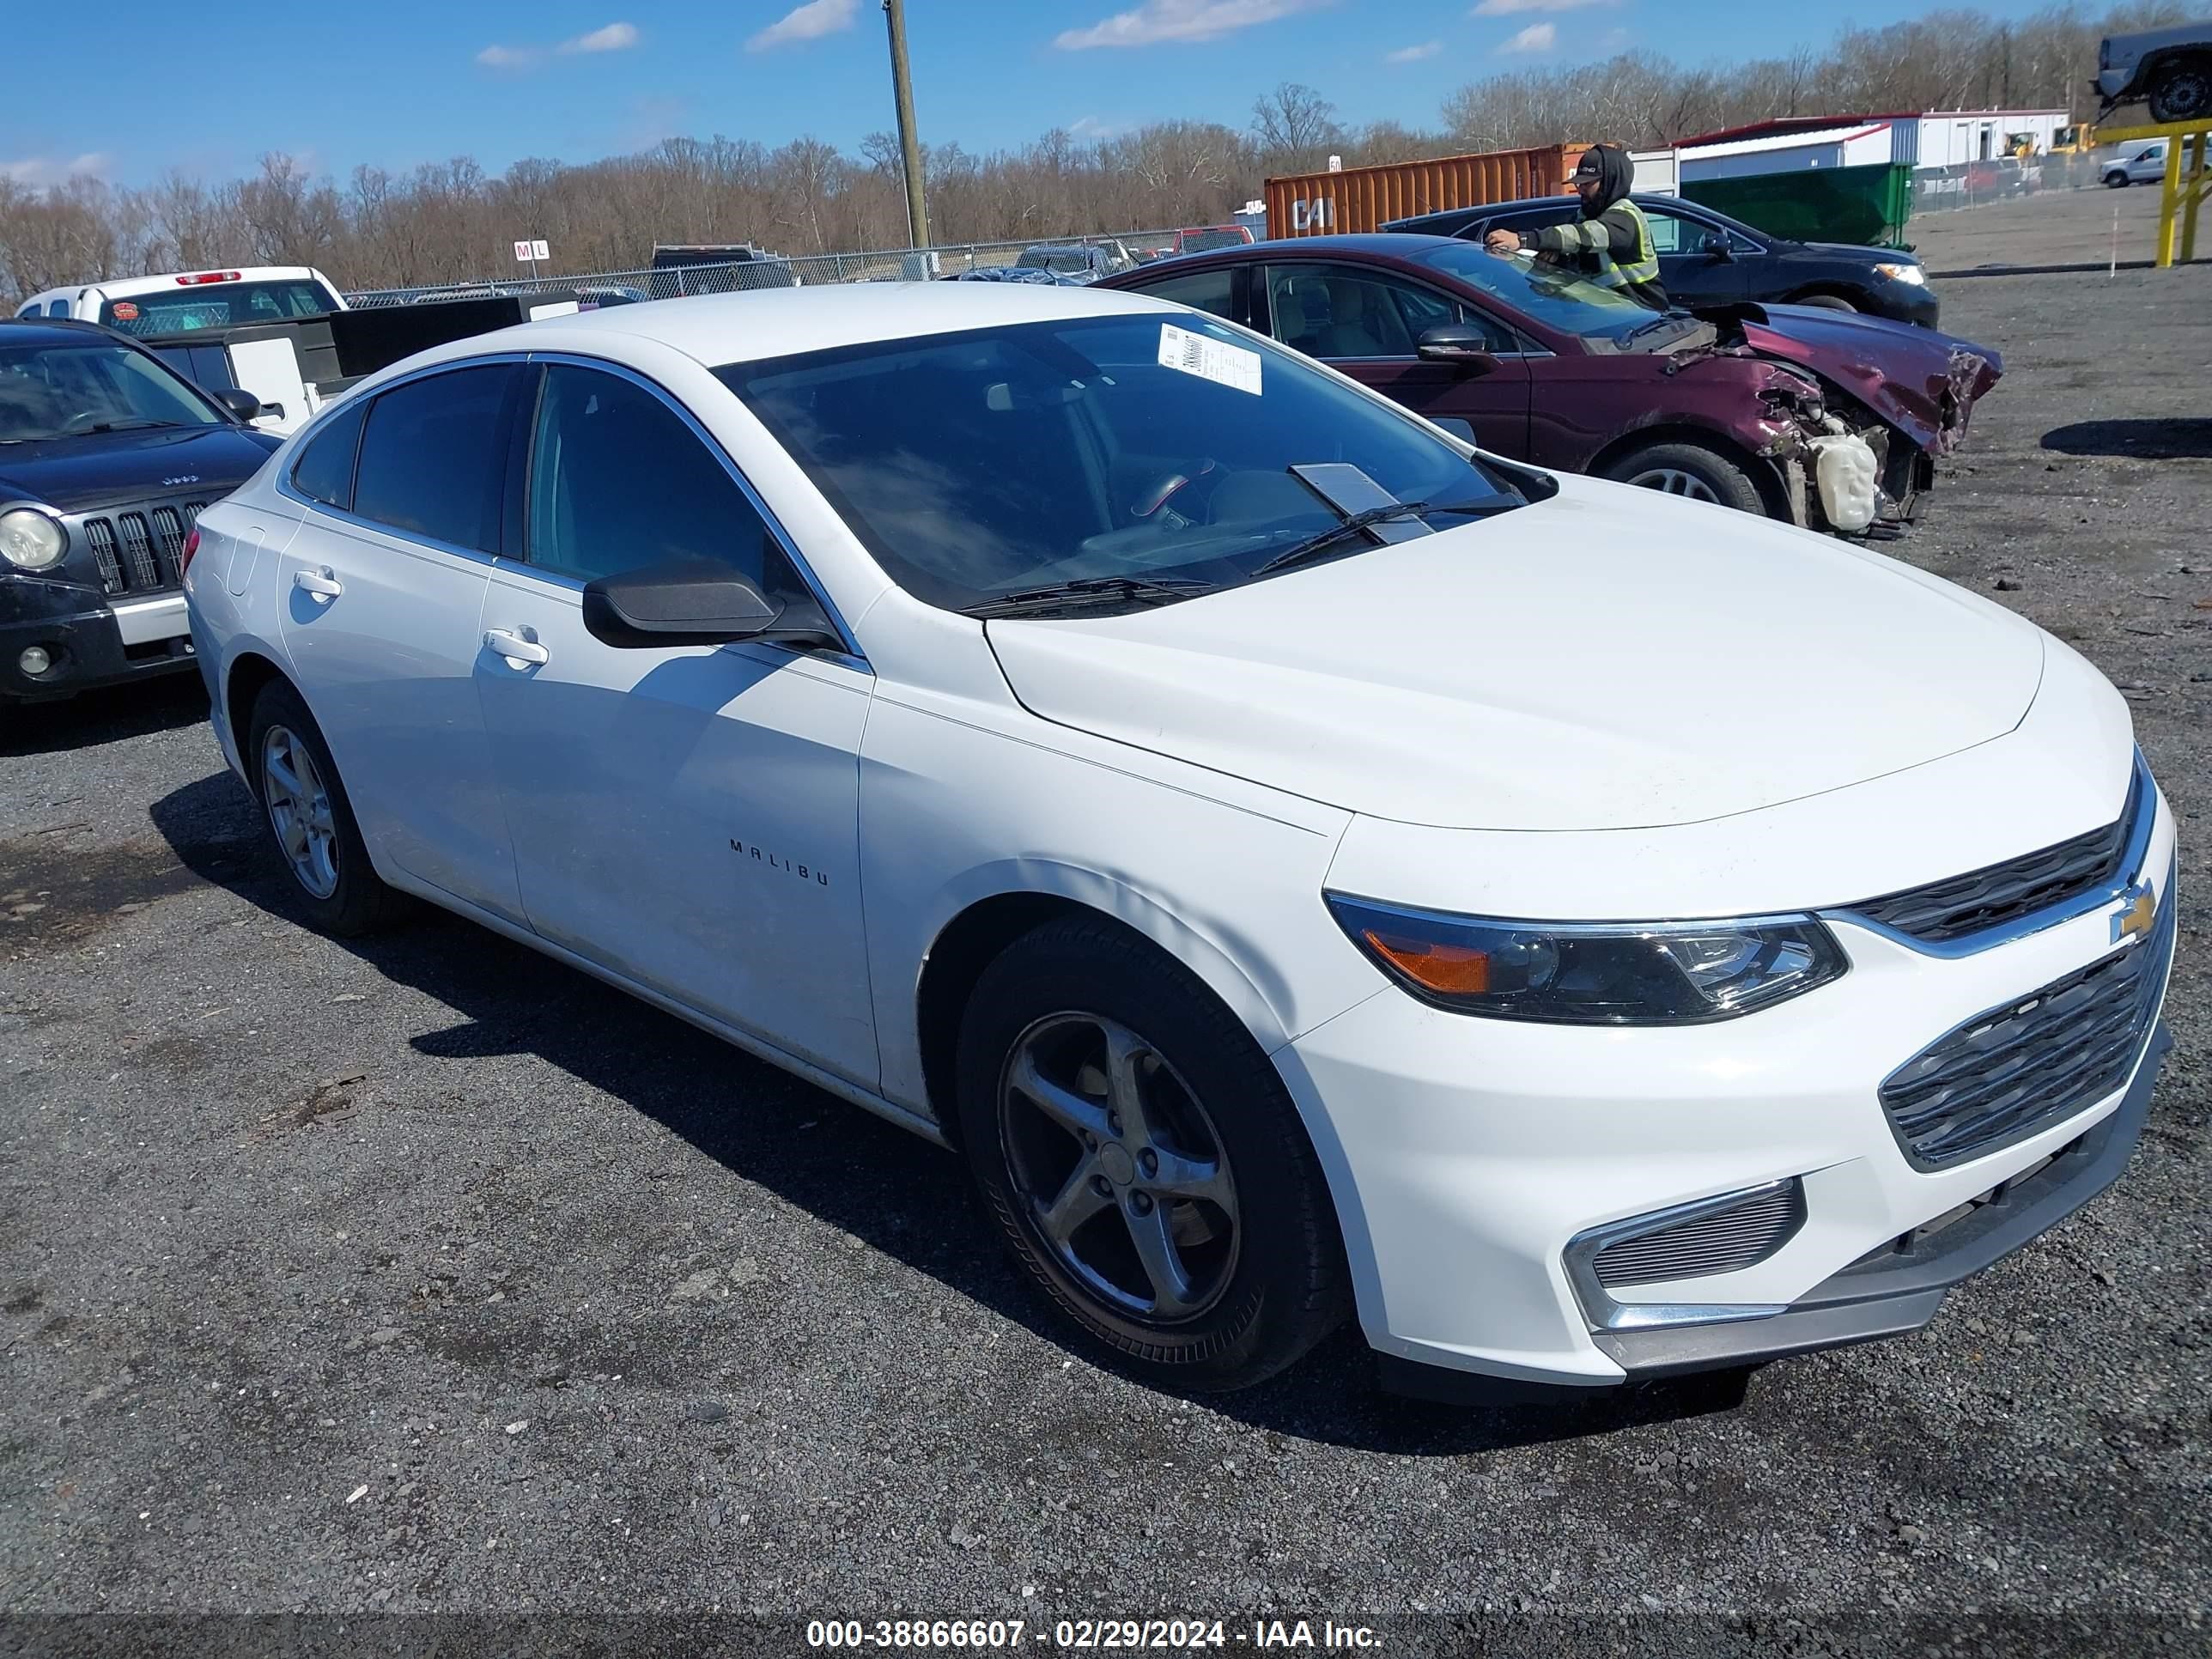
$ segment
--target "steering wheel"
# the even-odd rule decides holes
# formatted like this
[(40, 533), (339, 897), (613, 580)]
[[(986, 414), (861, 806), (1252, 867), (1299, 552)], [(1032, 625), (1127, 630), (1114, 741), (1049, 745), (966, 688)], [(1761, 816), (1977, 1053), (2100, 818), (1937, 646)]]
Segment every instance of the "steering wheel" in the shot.
[(1196, 480), (1210, 478), (1218, 469), (1212, 458), (1199, 458), (1183, 470), (1163, 474), (1138, 491), (1129, 506), (1132, 518), (1138, 522), (1159, 523), (1170, 500)]

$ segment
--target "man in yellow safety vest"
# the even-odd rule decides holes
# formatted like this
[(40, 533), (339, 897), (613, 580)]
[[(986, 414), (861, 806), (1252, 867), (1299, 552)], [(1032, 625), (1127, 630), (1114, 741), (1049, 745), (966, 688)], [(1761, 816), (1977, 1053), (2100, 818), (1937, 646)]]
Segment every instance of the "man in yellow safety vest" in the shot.
[(1526, 248), (1535, 252), (1539, 263), (1561, 267), (1601, 286), (1617, 289), (1657, 311), (1668, 307), (1649, 222), (1629, 197), (1635, 167), (1626, 151), (1617, 144), (1601, 143), (1583, 152), (1572, 179), (1583, 203), (1581, 221), (1540, 228), (1524, 236), (1507, 229), (1492, 229), (1484, 240), (1492, 253), (1509, 256)]

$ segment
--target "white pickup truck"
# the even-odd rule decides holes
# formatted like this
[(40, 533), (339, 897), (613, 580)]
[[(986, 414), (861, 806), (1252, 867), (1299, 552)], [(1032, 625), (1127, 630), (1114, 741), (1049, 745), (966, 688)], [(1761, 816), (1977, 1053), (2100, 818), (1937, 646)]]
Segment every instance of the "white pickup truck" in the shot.
[(228, 334), (223, 373), (210, 374), (210, 364), (172, 363), (213, 391), (234, 385), (259, 396), (264, 410), (253, 424), (281, 435), (304, 423), (321, 405), (312, 375), (304, 373), (289, 330), (278, 325), (264, 338), (238, 338), (237, 331), (283, 325), (346, 311), (346, 301), (325, 276), (310, 266), (273, 266), (160, 274), (68, 285), (33, 295), (17, 307), (18, 318), (54, 317), (95, 322), (149, 342), (188, 334)]

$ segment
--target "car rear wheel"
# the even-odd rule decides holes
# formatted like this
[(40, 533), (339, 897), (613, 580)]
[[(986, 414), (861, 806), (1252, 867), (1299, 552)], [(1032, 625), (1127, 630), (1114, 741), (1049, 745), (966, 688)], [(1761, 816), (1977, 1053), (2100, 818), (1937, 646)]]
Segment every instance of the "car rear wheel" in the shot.
[(378, 930), (400, 916), (404, 907), (403, 897), (376, 877), (325, 741), (297, 691), (283, 681), (272, 681), (257, 697), (248, 725), (245, 754), (275, 848), (312, 926), (338, 937), (356, 937)]
[(1603, 470), (1606, 477), (1686, 499), (1710, 502), (1764, 515), (1765, 505), (1752, 477), (1739, 465), (1714, 450), (1691, 442), (1667, 442), (1644, 446), (1618, 459)]
[(1250, 1386), (1295, 1363), (1342, 1319), (1346, 1297), (1341, 1248), (1320, 1167), (1279, 1074), (1243, 1024), (1194, 975), (1138, 937), (1103, 919), (1073, 918), (1046, 923), (1012, 945), (983, 973), (963, 1017), (958, 1060), (958, 1113), (963, 1146), (987, 1206), (1016, 1256), (1062, 1310), (1121, 1364), (1169, 1388), (1213, 1392)]
[(2147, 100), (2153, 123), (2162, 124), (2195, 119), (2212, 110), (2212, 59), (2193, 58), (2162, 67)]

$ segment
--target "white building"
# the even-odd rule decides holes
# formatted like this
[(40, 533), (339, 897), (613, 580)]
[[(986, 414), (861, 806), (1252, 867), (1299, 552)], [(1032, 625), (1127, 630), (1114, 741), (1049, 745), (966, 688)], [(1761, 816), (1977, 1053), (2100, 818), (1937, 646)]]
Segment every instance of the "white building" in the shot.
[(2058, 131), (2072, 123), (2065, 110), (1984, 110), (1879, 115), (1779, 118), (1698, 136), (1675, 147), (1680, 179), (1683, 182), (1826, 167), (1903, 163), (1920, 171), (1953, 169), (2006, 153), (2008, 141), (2025, 133), (2038, 151), (2049, 149)]

